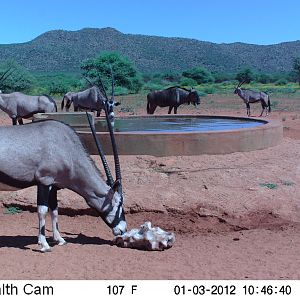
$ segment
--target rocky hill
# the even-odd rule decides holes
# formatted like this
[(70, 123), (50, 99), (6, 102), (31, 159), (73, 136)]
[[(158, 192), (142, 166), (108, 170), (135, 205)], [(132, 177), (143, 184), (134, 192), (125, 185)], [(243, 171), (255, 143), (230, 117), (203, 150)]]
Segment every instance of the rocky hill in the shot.
[(44, 33), (33, 40), (25, 43), (0, 45), (0, 62), (9, 59), (13, 59), (31, 71), (46, 72), (76, 72), (80, 70), (80, 63), (85, 59), (93, 57), (102, 51), (116, 51), (128, 57), (141, 72), (157, 72), (169, 70), (181, 71), (192, 67), (201, 65), (212, 71), (229, 72), (235, 72), (244, 67), (250, 67), (263, 72), (273, 72), (290, 71), (292, 67), (292, 61), (294, 57), (300, 56), (300, 41), (289, 42), (272, 45), (258, 45), (241, 43), (219, 44), (184, 38), (171, 38), (131, 34), (124, 34), (112, 28), (95, 29), (91, 28), (87, 28), (77, 31), (54, 30)]

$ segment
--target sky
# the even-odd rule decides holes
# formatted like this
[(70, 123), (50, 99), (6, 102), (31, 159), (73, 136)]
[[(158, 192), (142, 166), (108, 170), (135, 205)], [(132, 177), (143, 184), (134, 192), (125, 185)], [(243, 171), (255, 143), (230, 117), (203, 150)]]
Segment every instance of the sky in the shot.
[(300, 0), (183, 0), (104, 0), (0, 0), (0, 44), (20, 43), (29, 41), (46, 31), (60, 29), (73, 31), (88, 27), (95, 28), (112, 27), (124, 33), (150, 35), (169, 37), (182, 37), (218, 43), (225, 43), (240, 42), (264, 45), (296, 40), (300, 40)]

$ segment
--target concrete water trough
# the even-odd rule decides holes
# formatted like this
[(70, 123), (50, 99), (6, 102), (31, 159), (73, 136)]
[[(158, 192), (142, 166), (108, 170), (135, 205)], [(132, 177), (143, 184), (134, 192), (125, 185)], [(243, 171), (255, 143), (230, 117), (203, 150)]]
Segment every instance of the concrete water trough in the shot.
[[(158, 156), (214, 154), (223, 154), (256, 150), (263, 149), (277, 145), (282, 141), (283, 135), (283, 127), (280, 121), (222, 116), (175, 115), (163, 115), (155, 116), (151, 116), (133, 116), (116, 118), (115, 123), (115, 133), (118, 149), (120, 155), (149, 155)], [(68, 124), (74, 128), (87, 148), (90, 154), (97, 154), (97, 150), (90, 131), (85, 113), (48, 113), (44, 114), (36, 114), (33, 121), (45, 119), (54, 119), (62, 121)], [(93, 121), (99, 138), (107, 155), (112, 154), (110, 137), (107, 131), (106, 122), (104, 118), (95, 118)]]

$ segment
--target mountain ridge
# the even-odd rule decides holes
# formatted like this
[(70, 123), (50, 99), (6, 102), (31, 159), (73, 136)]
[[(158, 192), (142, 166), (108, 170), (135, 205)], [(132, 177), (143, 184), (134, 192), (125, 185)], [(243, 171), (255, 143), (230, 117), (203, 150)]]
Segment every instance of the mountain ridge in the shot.
[(194, 39), (174, 37), (151, 36), (139, 34), (125, 34), (112, 27), (104, 28), (85, 28), (74, 31), (69, 31), (60, 29), (48, 31), (38, 36), (29, 42), (9, 44), (0, 44), (0, 63), (6, 60), (12, 59), (31, 71), (40, 72), (79, 72), (81, 62), (86, 59), (91, 58), (104, 51), (116, 51), (128, 57), (136, 66), (138, 70), (145, 73), (166, 71), (170, 70), (181, 71), (197, 66), (203, 66), (211, 71), (228, 73), (235, 72), (245, 67), (250, 67), (261, 72), (289, 72), (292, 68), (293, 59), (300, 56), (300, 40), (284, 42), (271, 45), (260, 45), (237, 42), (233, 43), (216, 43)]

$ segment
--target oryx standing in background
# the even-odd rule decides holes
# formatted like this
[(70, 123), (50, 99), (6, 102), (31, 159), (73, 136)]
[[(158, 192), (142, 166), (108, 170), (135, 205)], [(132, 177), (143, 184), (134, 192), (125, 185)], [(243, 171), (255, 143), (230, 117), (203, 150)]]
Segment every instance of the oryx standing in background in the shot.
[[(102, 109), (103, 109), (103, 104), (106, 99), (104, 94), (101, 91), (99, 87), (94, 85), (94, 86), (83, 91), (79, 92), (69, 92), (64, 95), (61, 105), (61, 110), (65, 109), (64, 108), (64, 103), (66, 99), (66, 110), (68, 111), (72, 103), (74, 107), (74, 111), (78, 111), (80, 109), (85, 109), (95, 111), (97, 111), (97, 117), (99, 117)], [(110, 116), (113, 112), (114, 106), (120, 105), (120, 102), (115, 102), (113, 98), (110, 100), (108, 100), (109, 112)]]
[(14, 93), (6, 94), (0, 93), (0, 109), (7, 113), (12, 120), (13, 125), (17, 125), (17, 120), (21, 126), (23, 123), (22, 117), (26, 119), (31, 117), (37, 113), (46, 113), (57, 112), (57, 107), (55, 101), (51, 97), (46, 95), (38, 96), (34, 96), (26, 95), (20, 92), (12, 92)]
[(270, 99), (268, 94), (264, 92), (258, 92), (247, 89), (243, 89), (241, 88), (242, 84), (246, 81), (242, 81), (244, 82), (239, 83), (234, 91), (234, 93), (239, 95), (239, 97), (243, 100), (246, 105), (247, 111), (247, 116), (250, 116), (250, 103), (253, 103), (260, 102), (262, 107), (262, 111), (260, 115), (261, 116), (262, 116), (265, 109), (266, 109), (266, 117), (271, 111), (271, 106)]

